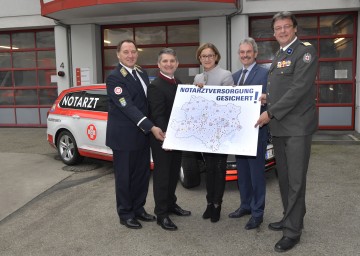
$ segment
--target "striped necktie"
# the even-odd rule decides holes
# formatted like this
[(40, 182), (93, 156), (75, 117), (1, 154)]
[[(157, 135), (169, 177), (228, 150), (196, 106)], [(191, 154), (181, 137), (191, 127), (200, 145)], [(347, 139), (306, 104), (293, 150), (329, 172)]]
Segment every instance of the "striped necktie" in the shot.
[(244, 84), (245, 76), (248, 70), (247, 69), (243, 69), (242, 72), (242, 74), (239, 82), (238, 85), (243, 85)]

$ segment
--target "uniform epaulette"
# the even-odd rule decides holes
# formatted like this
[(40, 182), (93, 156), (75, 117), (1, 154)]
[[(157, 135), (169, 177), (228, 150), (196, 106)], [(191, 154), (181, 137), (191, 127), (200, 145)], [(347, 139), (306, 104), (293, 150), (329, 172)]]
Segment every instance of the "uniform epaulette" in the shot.
[(126, 77), (128, 73), (126, 69), (123, 67), (120, 69), (120, 73), (124, 76), (122, 77)]
[(311, 43), (307, 42), (303, 42), (303, 45), (307, 46), (311, 46)]
[(135, 68), (137, 71), (142, 73), (142, 69), (141, 66), (140, 66), (136, 64), (135, 63)]

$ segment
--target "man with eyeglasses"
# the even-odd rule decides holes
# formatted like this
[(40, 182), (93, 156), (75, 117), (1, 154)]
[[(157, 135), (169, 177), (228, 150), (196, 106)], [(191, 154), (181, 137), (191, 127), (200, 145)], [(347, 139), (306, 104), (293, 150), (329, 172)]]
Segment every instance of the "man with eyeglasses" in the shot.
[(266, 98), (267, 110), (261, 114), (255, 126), (262, 126), (268, 123), (273, 137), (273, 143), (276, 157), (280, 191), (284, 210), (282, 221), (269, 223), (269, 229), (283, 232), (283, 236), (275, 245), (275, 251), (282, 252), (290, 250), (299, 242), (303, 227), (303, 221), (306, 211), (305, 202), (306, 178), (311, 150), (312, 135), (317, 129), (317, 117), (315, 101), (316, 95), (316, 88), (314, 84), (317, 71), (318, 58), (314, 47), (309, 43), (304, 43), (297, 38), (297, 22), (295, 16), (289, 12), (278, 12), (272, 19), (272, 27), (274, 35), (280, 46), (279, 50), (273, 60), (269, 72), (266, 97), (259, 97), (263, 102)]
[[(268, 135), (268, 128), (267, 125), (259, 129), (258, 137), (257, 156), (247, 156), (237, 155), (236, 158), (238, 181), (238, 187), (239, 189), (241, 202), (240, 207), (233, 212), (229, 214), (229, 218), (239, 218), (248, 215), (252, 215), (245, 226), (246, 230), (254, 229), (259, 227), (263, 221), (263, 217), (265, 204), (265, 194), (266, 190), (265, 173), (265, 160), (264, 156), (266, 151)], [(243, 65), (243, 68), (233, 74), (233, 79), (237, 85), (262, 85), (262, 91), (265, 95), (268, 74), (268, 70), (260, 66), (256, 62), (256, 58), (258, 54), (258, 46), (253, 38), (246, 38), (240, 42), (238, 52), (240, 61)], [(261, 106), (261, 112), (266, 111), (266, 106)]]

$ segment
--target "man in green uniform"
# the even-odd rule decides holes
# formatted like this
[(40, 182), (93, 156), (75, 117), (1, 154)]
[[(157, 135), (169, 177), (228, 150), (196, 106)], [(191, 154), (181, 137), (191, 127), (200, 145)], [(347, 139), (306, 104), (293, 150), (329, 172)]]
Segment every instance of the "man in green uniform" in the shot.
[(262, 126), (269, 122), (270, 130), (273, 137), (273, 143), (277, 162), (277, 166), (281, 196), (284, 209), (284, 214), (281, 221), (268, 224), (270, 229), (283, 232), (283, 236), (275, 246), (275, 250), (279, 252), (290, 250), (299, 242), (303, 227), (303, 221), (306, 210), (305, 203), (306, 178), (311, 150), (312, 135), (317, 129), (317, 115), (315, 102), (316, 94), (315, 79), (317, 71), (318, 58), (315, 49), (311, 44), (302, 42), (297, 37), (297, 22), (295, 16), (289, 12), (280, 12), (273, 16), (272, 25), (274, 35), (280, 46), (279, 50), (276, 54), (269, 71), (266, 97), (261, 97), (262, 103), (266, 101), (268, 110), (261, 114), (255, 126)]

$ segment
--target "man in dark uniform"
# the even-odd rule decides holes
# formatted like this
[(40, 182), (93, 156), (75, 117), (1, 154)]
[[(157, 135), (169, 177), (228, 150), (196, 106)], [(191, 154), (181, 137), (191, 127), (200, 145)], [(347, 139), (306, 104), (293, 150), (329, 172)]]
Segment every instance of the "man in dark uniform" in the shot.
[(149, 133), (152, 132), (156, 139), (163, 140), (164, 135), (161, 129), (157, 127), (146, 117), (148, 114), (148, 104), (146, 96), (146, 88), (149, 84), (149, 79), (146, 71), (136, 65), (138, 54), (137, 48), (134, 42), (130, 40), (124, 40), (117, 45), (117, 56), (120, 62), (117, 66), (106, 79), (107, 93), (109, 97), (109, 105), (106, 140), (106, 145), (110, 147), (113, 151), (113, 156), (117, 209), (121, 224), (129, 228), (138, 229), (143, 226), (137, 220), (148, 221), (155, 221), (155, 216), (149, 214), (144, 210), (148, 189), (150, 173), (150, 156)]
[[(157, 216), (157, 222), (164, 230), (177, 230), (177, 226), (172, 221), (169, 217), (169, 213), (173, 213), (179, 216), (189, 216), (191, 212), (183, 209), (176, 204), (177, 198), (175, 194), (176, 187), (178, 182), (181, 165), (181, 151), (175, 150), (167, 150), (162, 148), (162, 142), (151, 136), (150, 139), (152, 154), (154, 162), (153, 185), (155, 204), (155, 209), (154, 211)], [(174, 75), (179, 63), (175, 51), (169, 48), (163, 48), (158, 55), (158, 66), (160, 70), (158, 77), (148, 86), (148, 98), (150, 109), (150, 117), (154, 124), (159, 127), (165, 132), (167, 129), (169, 120), (175, 97), (178, 83), (181, 83)]]
[[(257, 151), (257, 156), (236, 156), (237, 169), (238, 173), (238, 187), (239, 187), (241, 203), (239, 208), (233, 212), (229, 214), (229, 218), (239, 218), (246, 215), (251, 215), (251, 217), (245, 226), (246, 230), (254, 229), (260, 226), (263, 221), (263, 217), (265, 204), (265, 194), (266, 190), (265, 173), (265, 154), (267, 145), (268, 133), (268, 127), (265, 125), (259, 129)], [(256, 59), (258, 52), (257, 44), (253, 38), (247, 38), (240, 42), (238, 52), (240, 60), (244, 67), (232, 75), (236, 85), (262, 85), (262, 93), (266, 94), (266, 86), (268, 74), (268, 70), (260, 66), (256, 63)], [(261, 108), (261, 113), (265, 111), (267, 107), (263, 106)]]
[(306, 177), (310, 156), (312, 135), (317, 129), (317, 114), (315, 102), (316, 94), (315, 79), (317, 71), (318, 58), (314, 47), (309, 43), (303, 43), (296, 37), (297, 23), (295, 16), (289, 12), (281, 12), (273, 16), (272, 25), (274, 35), (280, 45), (280, 49), (276, 54), (269, 71), (266, 99), (268, 110), (262, 114), (256, 124), (262, 126), (270, 121), (270, 130), (273, 137), (273, 142), (277, 163), (279, 183), (284, 212), (282, 220), (268, 225), (270, 229), (283, 231), (283, 236), (275, 246), (275, 250), (279, 252), (290, 250), (299, 242), (303, 227), (303, 221), (306, 210), (305, 204)]

